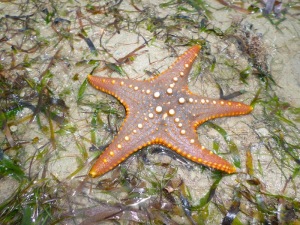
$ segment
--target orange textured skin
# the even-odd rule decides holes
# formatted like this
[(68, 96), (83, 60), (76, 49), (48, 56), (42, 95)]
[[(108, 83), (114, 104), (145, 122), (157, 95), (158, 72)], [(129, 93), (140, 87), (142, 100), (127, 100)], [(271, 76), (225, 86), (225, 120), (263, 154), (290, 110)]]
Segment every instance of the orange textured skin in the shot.
[(125, 106), (126, 112), (126, 117), (121, 127), (119, 132), (112, 142), (100, 156), (90, 170), (90, 176), (95, 177), (100, 176), (111, 170), (135, 152), (146, 146), (154, 144), (159, 144), (167, 147), (186, 158), (197, 163), (228, 173), (233, 173), (237, 170), (228, 162), (205, 148), (199, 143), (196, 131), (196, 127), (208, 120), (220, 117), (235, 116), (251, 113), (253, 107), (237, 102), (213, 99), (196, 95), (190, 92), (188, 88), (188, 75), (201, 47), (197, 45), (190, 48), (184, 53), (165, 71), (158, 76), (144, 81), (126, 79), (98, 77), (89, 75), (88, 80), (92, 86), (101, 91), (114, 96)]

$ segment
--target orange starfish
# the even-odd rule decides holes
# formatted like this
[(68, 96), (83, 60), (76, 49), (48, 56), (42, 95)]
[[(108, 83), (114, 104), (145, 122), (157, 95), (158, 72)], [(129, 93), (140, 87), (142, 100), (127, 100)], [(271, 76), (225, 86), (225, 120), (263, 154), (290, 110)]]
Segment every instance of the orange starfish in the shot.
[(237, 170), (230, 163), (208, 150), (199, 143), (196, 131), (196, 127), (208, 120), (220, 117), (241, 115), (250, 113), (253, 107), (237, 102), (213, 99), (196, 95), (192, 93), (188, 88), (188, 75), (201, 47), (197, 45), (192, 47), (183, 54), (165, 71), (156, 77), (143, 81), (128, 79), (98, 77), (89, 75), (88, 78), (90, 84), (99, 90), (114, 96), (125, 106), (126, 112), (126, 118), (121, 127), (119, 132), (112, 142), (100, 156), (89, 172), (93, 178), (102, 175), (111, 170), (130, 156), (130, 155), (144, 147), (154, 144), (159, 144), (167, 147), (186, 158), (200, 164), (220, 170), (229, 173), (233, 173)]

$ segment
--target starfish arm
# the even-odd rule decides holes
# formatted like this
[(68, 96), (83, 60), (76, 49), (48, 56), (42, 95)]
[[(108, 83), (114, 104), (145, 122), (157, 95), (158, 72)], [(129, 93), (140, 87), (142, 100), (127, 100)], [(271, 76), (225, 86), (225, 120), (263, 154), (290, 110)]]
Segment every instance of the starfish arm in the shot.
[(88, 75), (88, 80), (91, 85), (98, 90), (99, 90), (115, 97), (116, 98), (125, 106), (126, 110), (129, 110), (129, 107), (138, 104), (140, 96), (144, 93), (146, 93), (150, 91), (149, 89), (143, 87), (147, 87), (143, 81), (134, 80), (130, 79), (114, 78), (98, 77), (90, 75)]
[(222, 100), (213, 99), (204, 97), (196, 96), (193, 97), (194, 101), (191, 104), (191, 113), (190, 115), (192, 116), (191, 121), (193, 121), (193, 126), (196, 127), (205, 122), (206, 121), (217, 118), (235, 116), (243, 115), (248, 114), (253, 110), (252, 106), (248, 105), (238, 102)]
[(182, 87), (187, 87), (188, 76), (194, 62), (202, 46), (196, 45), (192, 47), (191, 47), (180, 56), (177, 59), (168, 69), (163, 72), (158, 76), (153, 78), (153, 79), (158, 81), (159, 83), (163, 83), (167, 82), (168, 83), (172, 83), (176, 82), (176, 86), (181, 88)]
[(167, 141), (167, 143), (171, 143), (173, 144), (165, 145), (180, 155), (190, 160), (203, 165), (219, 170), (223, 171), (227, 173), (236, 173), (236, 168), (230, 164), (230, 163), (207, 149), (199, 143), (198, 138), (196, 134), (196, 130), (191, 127), (189, 129), (181, 128), (180, 129), (173, 127), (165, 138)]
[(151, 123), (143, 121), (129, 115), (127, 117), (123, 123), (118, 133), (115, 137), (112, 142), (104, 151), (99, 157), (89, 172), (92, 177), (100, 176), (113, 169), (119, 164), (125, 160), (132, 154), (142, 148), (146, 146), (150, 145), (154, 143), (153, 138), (151, 138), (151, 134), (153, 133), (152, 128), (153, 125)]

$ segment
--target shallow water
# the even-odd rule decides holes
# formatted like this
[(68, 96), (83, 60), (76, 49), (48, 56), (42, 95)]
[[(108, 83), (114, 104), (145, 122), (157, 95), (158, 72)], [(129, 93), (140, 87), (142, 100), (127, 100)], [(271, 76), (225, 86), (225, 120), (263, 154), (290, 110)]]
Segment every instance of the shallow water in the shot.
[[(299, 171), (299, 149), (300, 63), (299, 14), (293, 2), (282, 5), (282, 12), (276, 19), (273, 11), (263, 17), (264, 4), (252, 3), (257, 12), (248, 14), (244, 10), (225, 7), (216, 1), (200, 4), (201, 1), (189, 1), (190, 4), (160, 1), (110, 1), (91, 3), (82, 0), (81, 3), (71, 2), (34, 3), (12, 2), (0, 2), (1, 18), (1, 44), (0, 67), (2, 91), (1, 96), (1, 160), (0, 217), (13, 218), (1, 223), (13, 224), (22, 221), (70, 224), (95, 224), (101, 220), (113, 225), (113, 220), (125, 225), (129, 220), (133, 223), (172, 224), (218, 224), (225, 221), (233, 209), (240, 209), (233, 213), (237, 217), (235, 222), (258, 224), (265, 222), (291, 223), (299, 221), (299, 195), (296, 188), (300, 186)], [(211, 121), (221, 128), (216, 130), (209, 123), (201, 125), (197, 130), (201, 144), (238, 166), (238, 173), (226, 176), (210, 169), (184, 160), (159, 147), (141, 150), (112, 171), (99, 178), (89, 178), (87, 174), (99, 152), (111, 143), (125, 117), (125, 109), (115, 98), (95, 90), (84, 81), (88, 74), (141, 80), (149, 78), (165, 70), (182, 53), (192, 44), (202, 44), (202, 49), (190, 75), (189, 90), (199, 95), (220, 98), (220, 87), (226, 96), (238, 91), (244, 92), (233, 100), (255, 105), (251, 115), (218, 119)], [(8, 207), (17, 209), (15, 213), (6, 211)], [(250, 4), (246, 3), (237, 6), (246, 9)], [(12, 198), (18, 201), (6, 202)]]

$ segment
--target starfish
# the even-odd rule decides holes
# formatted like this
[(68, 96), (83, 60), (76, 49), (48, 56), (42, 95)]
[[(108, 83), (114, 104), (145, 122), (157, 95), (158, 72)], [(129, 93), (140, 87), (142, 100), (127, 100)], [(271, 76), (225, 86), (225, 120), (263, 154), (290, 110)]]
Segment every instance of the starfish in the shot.
[(193, 94), (188, 87), (188, 75), (201, 47), (197, 45), (190, 48), (177, 59), (168, 69), (157, 76), (143, 81), (138, 80), (115, 78), (99, 77), (88, 75), (88, 79), (91, 85), (99, 90), (115, 97), (123, 104), (126, 110), (126, 117), (118, 133), (114, 138), (112, 142), (99, 157), (89, 172), (90, 176), (95, 177), (103, 175), (117, 166), (135, 152), (147, 146), (154, 144), (162, 145), (174, 151), (184, 157), (197, 163), (228, 173), (235, 173), (237, 169), (228, 162), (204, 147), (199, 142), (196, 130), (198, 126), (206, 121), (220, 117), (233, 116), (247, 114), (252, 111), (252, 107), (242, 103), (217, 99), (213, 99)]

